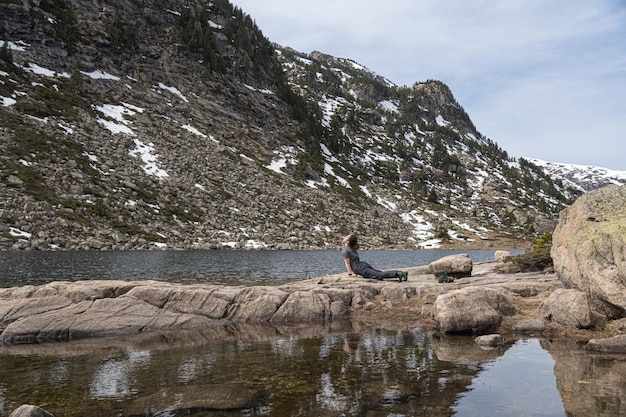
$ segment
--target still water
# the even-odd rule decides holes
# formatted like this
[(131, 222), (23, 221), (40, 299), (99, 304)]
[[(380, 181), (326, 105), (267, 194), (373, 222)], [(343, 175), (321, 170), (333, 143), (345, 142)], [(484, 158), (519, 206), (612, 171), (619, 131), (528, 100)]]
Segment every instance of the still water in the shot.
[[(508, 416), (566, 417), (566, 410), (560, 390), (579, 390), (580, 381), (566, 381), (567, 375), (555, 375), (556, 360), (551, 353), (552, 343), (536, 339), (520, 340), (500, 349), (484, 350), (475, 345), (470, 337), (438, 338), (417, 328), (397, 330), (366, 328), (354, 323), (292, 327), (245, 326), (117, 339), (37, 346), (0, 347), (0, 414), (6, 414), (23, 403), (38, 404), (57, 416), (174, 416), (178, 415), (223, 416)], [(562, 359), (566, 361), (579, 354), (575, 350)]]
[[(0, 287), (9, 287), (29, 284), (38, 285), (53, 281), (105, 279), (134, 280), (154, 280), (188, 283), (260, 284), (267, 285), (279, 284), (290, 280), (316, 277), (346, 272), (340, 250), (320, 251), (169, 251), (79, 252), (0, 252)], [(360, 252), (361, 258), (379, 269), (399, 268), (426, 265), (435, 260), (451, 254), (468, 253), (474, 262), (493, 261), (494, 250), (459, 251), (449, 250), (368, 250)], [(510, 251), (515, 254), (520, 252)]]

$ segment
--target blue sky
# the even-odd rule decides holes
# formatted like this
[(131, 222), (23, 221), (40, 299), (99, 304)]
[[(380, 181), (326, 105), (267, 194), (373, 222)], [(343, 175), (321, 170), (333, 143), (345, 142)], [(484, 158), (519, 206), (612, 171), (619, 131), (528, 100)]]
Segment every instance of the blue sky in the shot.
[(447, 84), (481, 133), (495, 141), (513, 157), (530, 157), (556, 162), (598, 166), (626, 172), (626, 0), (463, 0), (391, 0), (384, 2), (369, 0), (319, 0), (306, 2), (295, 0), (230, 0), (254, 19), (267, 38), (274, 42), (307, 53), (316, 50), (339, 57), (352, 59), (399, 85), (412, 86), (415, 82), (436, 79)]

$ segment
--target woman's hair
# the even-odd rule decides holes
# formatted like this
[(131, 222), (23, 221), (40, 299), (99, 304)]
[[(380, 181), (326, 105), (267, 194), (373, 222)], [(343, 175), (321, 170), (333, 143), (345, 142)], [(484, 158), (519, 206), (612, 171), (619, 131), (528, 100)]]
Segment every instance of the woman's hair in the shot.
[(350, 234), (348, 238), (348, 244), (349, 246), (354, 248), (357, 243), (357, 236), (353, 234)]

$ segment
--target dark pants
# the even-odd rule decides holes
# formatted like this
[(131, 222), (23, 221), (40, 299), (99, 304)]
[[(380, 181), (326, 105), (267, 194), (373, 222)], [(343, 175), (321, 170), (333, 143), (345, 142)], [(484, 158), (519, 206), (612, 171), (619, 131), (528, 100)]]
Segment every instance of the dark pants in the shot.
[(387, 278), (398, 278), (398, 271), (394, 270), (382, 271), (375, 269), (365, 262), (361, 262), (359, 266), (358, 271), (353, 271), (357, 274), (365, 278), (370, 278), (380, 280)]

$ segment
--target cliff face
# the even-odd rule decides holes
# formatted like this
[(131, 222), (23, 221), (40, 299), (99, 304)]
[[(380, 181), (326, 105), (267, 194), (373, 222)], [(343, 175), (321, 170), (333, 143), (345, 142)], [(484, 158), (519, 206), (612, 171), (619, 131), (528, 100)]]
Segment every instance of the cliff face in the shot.
[(24, 1), (0, 3), (0, 196), (0, 246), (5, 249), (298, 248), (336, 248), (343, 234), (355, 231), (363, 236), (370, 247), (435, 247), (449, 242), (477, 247), (499, 243), (511, 247), (553, 226), (555, 215), (578, 192), (562, 188), (531, 163), (510, 161), (505, 151), (479, 133), (445, 84), (434, 80), (400, 88), (354, 62), (318, 53), (306, 55), (270, 43), (247, 15), (226, 1), (124, 1), (110, 4), (77, 0)]

